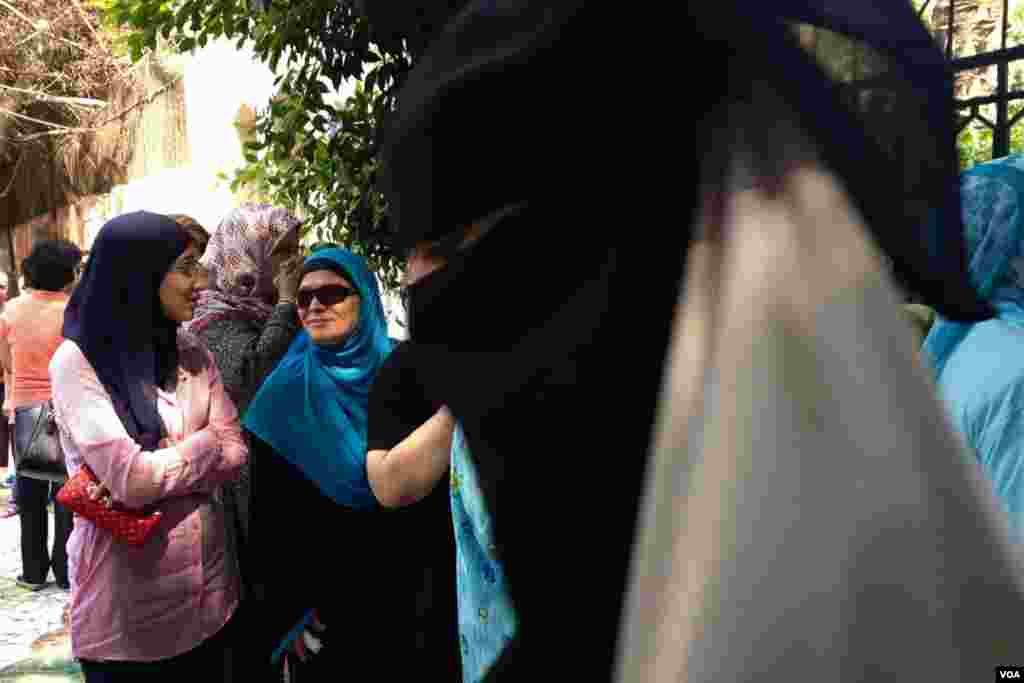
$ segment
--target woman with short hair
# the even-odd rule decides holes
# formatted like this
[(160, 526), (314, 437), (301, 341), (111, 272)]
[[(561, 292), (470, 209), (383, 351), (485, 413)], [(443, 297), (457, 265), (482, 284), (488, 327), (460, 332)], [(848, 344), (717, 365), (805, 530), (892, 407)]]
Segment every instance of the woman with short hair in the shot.
[(75, 272), (81, 260), (81, 252), (77, 246), (64, 240), (47, 240), (36, 243), (23, 265), (24, 273), (32, 290), (9, 302), (0, 316), (0, 358), (12, 379), (8, 401), (14, 414), (15, 458), (19, 465), (17, 469), (17, 494), (21, 526), (22, 574), (16, 579), (19, 586), (34, 591), (44, 588), (51, 568), (58, 587), (69, 589), (66, 545), (72, 526), (72, 513), (57, 502), (53, 501), (55, 523), (52, 551), (46, 550), (49, 531), (47, 505), (66, 478), (66, 472), (42, 471), (21, 459), (31, 444), (33, 431), (46, 403), (53, 395), (47, 366), (63, 340), (62, 331), (64, 314), (75, 279)]

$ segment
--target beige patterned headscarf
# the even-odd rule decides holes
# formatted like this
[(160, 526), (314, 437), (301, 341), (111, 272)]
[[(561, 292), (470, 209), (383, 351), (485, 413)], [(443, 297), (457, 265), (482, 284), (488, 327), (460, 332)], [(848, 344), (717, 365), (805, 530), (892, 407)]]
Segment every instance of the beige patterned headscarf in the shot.
[(221, 222), (211, 237), (200, 263), (207, 270), (210, 287), (201, 294), (194, 319), (188, 327), (196, 333), (215, 320), (233, 317), (264, 322), (271, 314), (275, 290), (270, 256), (274, 246), (283, 238), (300, 228), (301, 221), (285, 209), (263, 204), (245, 204), (229, 213)]

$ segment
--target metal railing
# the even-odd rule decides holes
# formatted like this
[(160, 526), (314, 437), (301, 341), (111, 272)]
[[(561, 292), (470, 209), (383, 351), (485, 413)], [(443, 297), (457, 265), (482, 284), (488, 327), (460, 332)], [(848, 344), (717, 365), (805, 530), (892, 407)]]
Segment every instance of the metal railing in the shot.
[[(1024, 45), (1006, 48), (1009, 26), (1009, 0), (1002, 0), (1002, 16), (1000, 40), (1000, 49), (964, 58), (952, 59), (953, 51), (955, 13), (958, 0), (948, 0), (948, 23), (945, 33), (945, 51), (955, 75), (986, 67), (996, 66), (996, 86), (994, 94), (955, 100), (956, 129), (958, 134), (972, 122), (977, 121), (992, 130), (992, 158), (1004, 157), (1010, 153), (1012, 128), (1024, 117), (1024, 108), (1011, 116), (1010, 103), (1017, 100), (1024, 100), (1024, 90), (1010, 91), (1009, 74), (1010, 63), (1024, 58)], [(981, 108), (988, 105), (995, 105), (995, 121), (982, 114)]]

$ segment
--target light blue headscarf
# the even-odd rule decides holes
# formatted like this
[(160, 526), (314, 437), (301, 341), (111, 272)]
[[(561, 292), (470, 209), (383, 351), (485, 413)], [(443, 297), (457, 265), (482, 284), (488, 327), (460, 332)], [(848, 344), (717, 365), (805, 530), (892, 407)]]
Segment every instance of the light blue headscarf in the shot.
[(334, 263), (349, 273), (360, 296), (360, 318), (354, 333), (338, 347), (316, 346), (305, 331), (300, 333), (277, 368), (267, 379), (251, 403), (244, 421), (245, 427), (275, 449), (277, 453), (299, 468), (327, 496), (339, 504), (359, 509), (377, 506), (366, 475), (367, 405), (369, 390), (376, 375), (392, 348), (377, 282), (362, 258), (344, 249), (334, 248), (319, 251), (305, 260), (306, 267), (318, 262)]
[[(1024, 327), (1024, 155), (1014, 155), (973, 167), (961, 176), (961, 195), (966, 248), (968, 253), (970, 278), (980, 297), (991, 305), (999, 318)], [(931, 361), (937, 377), (941, 376), (947, 361), (972, 327), (972, 323), (956, 323), (937, 316), (922, 348)]]

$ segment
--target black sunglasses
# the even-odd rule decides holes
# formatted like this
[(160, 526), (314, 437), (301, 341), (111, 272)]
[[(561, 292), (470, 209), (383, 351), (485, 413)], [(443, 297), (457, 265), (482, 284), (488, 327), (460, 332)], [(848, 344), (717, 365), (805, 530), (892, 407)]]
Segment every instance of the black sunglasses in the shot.
[(324, 306), (332, 306), (343, 301), (350, 296), (358, 294), (354, 289), (340, 285), (327, 285), (317, 288), (299, 290), (297, 297), (297, 303), (300, 308), (308, 308), (311, 304), (314, 298)]

